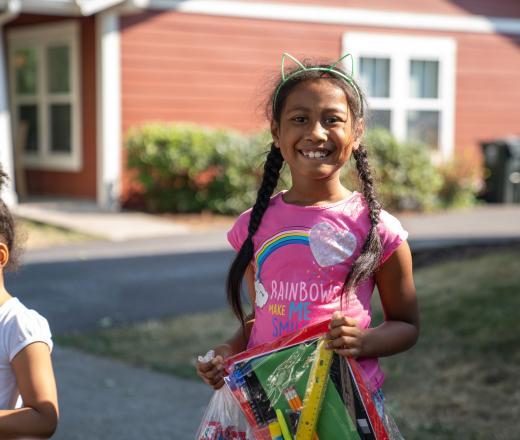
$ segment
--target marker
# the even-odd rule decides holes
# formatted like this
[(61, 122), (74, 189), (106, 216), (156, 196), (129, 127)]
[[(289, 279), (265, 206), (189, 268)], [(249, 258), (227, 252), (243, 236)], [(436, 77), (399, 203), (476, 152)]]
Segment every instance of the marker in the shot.
[(280, 424), (275, 420), (269, 423), (269, 431), (272, 440), (285, 440), (282, 435)]
[(258, 426), (259, 421), (258, 416), (255, 411), (252, 405), (252, 400), (243, 375), (241, 370), (237, 367), (233, 374), (234, 379), (237, 387), (236, 393), (238, 394), (238, 399), (243, 409), (246, 416), (250, 422), (254, 426)]
[(283, 440), (293, 440), (289, 429), (286, 422), (283, 414), (281, 410), (280, 409), (276, 409), (275, 411), (281, 431), (283, 438)]

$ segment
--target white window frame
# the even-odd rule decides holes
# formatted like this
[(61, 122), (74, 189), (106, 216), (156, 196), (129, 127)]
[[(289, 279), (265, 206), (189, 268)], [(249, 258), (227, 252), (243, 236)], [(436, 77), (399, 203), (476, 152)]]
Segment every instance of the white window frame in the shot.
[[(358, 78), (356, 69), (360, 64), (360, 57), (390, 58), (390, 96), (386, 98), (367, 98), (370, 110), (391, 110), (391, 132), (400, 140), (407, 140), (407, 110), (426, 110), (439, 111), (439, 151), (432, 151), (434, 159), (448, 159), (453, 155), (454, 147), (454, 138), (456, 63), (456, 43), (454, 39), (443, 37), (426, 37), (410, 35), (395, 35), (376, 33), (360, 33), (350, 32), (344, 34), (342, 44), (343, 53), (351, 53), (354, 61), (354, 77)], [(432, 99), (410, 97), (410, 61), (413, 59), (439, 62), (439, 71), (438, 98)]]
[[(9, 63), (12, 124), (14, 134), (18, 133), (18, 105), (26, 103), (32, 104), (36, 102), (38, 109), (38, 152), (24, 152), (24, 166), (29, 169), (40, 169), (56, 171), (80, 171), (82, 167), (81, 117), (80, 70), (79, 58), (80, 50), (80, 42), (79, 25), (77, 21), (67, 21), (49, 25), (41, 25), (9, 30), (7, 35)], [(61, 94), (48, 92), (46, 49), (57, 44), (69, 45), (70, 51), (70, 92)], [(29, 97), (18, 96), (16, 92), (15, 71), (14, 59), (17, 49), (36, 48), (38, 55), (38, 64), (37, 95)], [(50, 116), (49, 105), (63, 103), (71, 104), (71, 152), (52, 152), (50, 144)]]

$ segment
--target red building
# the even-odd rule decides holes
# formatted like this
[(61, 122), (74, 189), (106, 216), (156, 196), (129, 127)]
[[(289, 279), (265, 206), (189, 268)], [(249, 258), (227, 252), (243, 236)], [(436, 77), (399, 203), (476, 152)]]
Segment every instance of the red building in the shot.
[[(430, 146), (433, 155), (448, 158), (465, 149), (478, 156), (479, 141), (520, 132), (520, 3), (516, 0), (424, 0), (420, 2), (409, 0), (284, 0), (256, 1), (182, 0), (0, 0), (0, 29), (4, 39), (0, 56), (0, 161), (11, 174), (15, 168), (24, 173), (28, 193), (94, 199), (102, 206), (112, 206), (125, 197), (126, 184), (122, 143), (128, 128), (151, 120), (185, 121), (250, 131), (266, 125), (259, 106), (268, 87), (268, 77), (278, 70), (282, 51), (296, 55), (335, 59), (347, 51), (354, 55), (355, 73), (367, 93), (371, 114), (370, 124), (385, 126), (401, 139), (419, 139)], [(16, 187), (3, 196), (16, 201)]]

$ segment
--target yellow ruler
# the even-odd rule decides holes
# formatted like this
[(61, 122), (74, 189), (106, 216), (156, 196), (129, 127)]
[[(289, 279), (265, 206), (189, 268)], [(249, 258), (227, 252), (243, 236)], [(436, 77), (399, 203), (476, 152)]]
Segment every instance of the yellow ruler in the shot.
[(323, 338), (318, 341), (317, 350), (317, 356), (312, 365), (308, 381), (301, 414), (298, 424), (295, 440), (312, 440), (315, 432), (329, 376), (329, 372), (333, 356), (333, 350), (325, 348), (329, 341)]

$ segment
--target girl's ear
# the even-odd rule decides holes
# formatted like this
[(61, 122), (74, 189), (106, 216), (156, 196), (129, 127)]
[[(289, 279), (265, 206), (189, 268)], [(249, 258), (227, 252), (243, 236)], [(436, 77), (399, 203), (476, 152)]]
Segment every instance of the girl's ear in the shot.
[(357, 121), (356, 126), (354, 132), (352, 147), (353, 152), (354, 151), (358, 149), (363, 137), (365, 128), (364, 120), (365, 119), (361, 118)]
[(0, 268), (4, 268), (7, 264), (9, 260), (9, 250), (6, 244), (1, 242), (0, 243)]
[(271, 132), (274, 144), (275, 144), (275, 147), (279, 148), (279, 125), (274, 120), (271, 124)]

